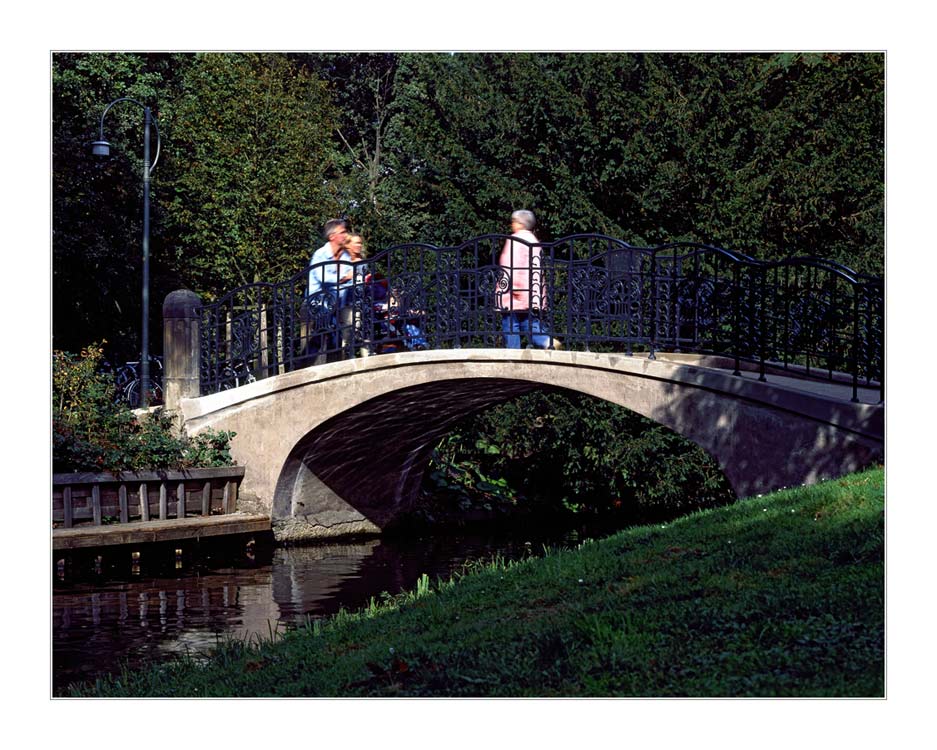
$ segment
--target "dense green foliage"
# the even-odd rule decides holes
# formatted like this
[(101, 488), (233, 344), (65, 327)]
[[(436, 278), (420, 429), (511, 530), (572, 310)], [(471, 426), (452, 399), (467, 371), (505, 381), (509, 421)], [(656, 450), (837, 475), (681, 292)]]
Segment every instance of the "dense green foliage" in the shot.
[(500, 505), (516, 512), (536, 512), (538, 516), (573, 513), (603, 517), (623, 523), (638, 523), (666, 519), (732, 501), (735, 497), (718, 464), (701, 449), (669, 430), (626, 409), (601, 400), (565, 392), (534, 392), (472, 418), (450, 434), (436, 449), (427, 482), (435, 494), (444, 490), (453, 502), (466, 509), (480, 500), (490, 506)]
[(171, 125), (174, 146), (170, 197), (166, 209), (170, 248), (177, 275), (203, 294), (213, 296), (247, 283), (280, 279), (308, 263), (308, 249), (321, 219), (309, 209), (339, 211), (336, 201), (329, 201), (323, 176), (333, 157), (329, 140), (333, 127), (333, 108), (323, 82), (291, 64), (280, 54), (206, 54), (197, 56), (188, 66)]
[(159, 411), (140, 418), (125, 406), (115, 401), (113, 376), (100, 372), (102, 353), (100, 346), (92, 344), (77, 356), (57, 350), (53, 354), (53, 472), (145, 470), (163, 468), (225, 466), (233, 464), (229, 449), (232, 432), (207, 430), (192, 438), (180, 435), (171, 418)]
[(884, 696), (884, 475), (877, 469), (815, 486), (788, 490), (687, 516), (672, 524), (636, 527), (574, 549), (509, 563), (500, 560), (433, 586), (425, 576), (412, 591), (353, 613), (342, 612), (323, 624), (317, 620), (280, 638), (247, 644), (232, 640), (206, 661), (190, 656), (74, 689), (74, 695), (140, 696)]
[[(402, 55), (392, 53), (314, 54), (289, 54), (295, 64), (304, 66), (325, 82), (336, 110), (333, 134), (333, 167), (327, 176), (329, 193), (337, 203), (335, 214), (349, 217), (355, 229), (362, 232), (372, 249), (386, 248), (412, 237), (413, 207), (403, 200), (399, 187), (399, 161), (395, 155), (401, 149), (408, 151), (411, 145), (398, 141), (395, 146), (389, 139), (399, 96), (398, 64)], [(320, 223), (329, 217), (321, 216)]]
[(403, 56), (396, 74), (398, 92), (386, 138), (398, 199), (408, 205), (414, 227), (406, 238), (455, 243), (471, 235), (500, 230), (511, 207), (531, 207), (541, 219), (541, 239), (592, 230), (611, 234), (636, 244), (655, 245), (674, 240), (702, 241), (767, 258), (807, 253), (833, 258), (871, 273), (883, 270), (884, 125), (883, 58), (879, 55), (667, 55), (472, 54)]
[(183, 285), (211, 297), (245, 281), (282, 279), (305, 266), (326, 218), (346, 214), (374, 251), (404, 241), (456, 243), (475, 235), (505, 231), (509, 211), (522, 205), (537, 212), (544, 240), (580, 231), (604, 231), (636, 244), (656, 245), (673, 240), (701, 241), (767, 258), (808, 253), (832, 258), (865, 272), (882, 273), (884, 212), (884, 56), (880, 54), (125, 54), (74, 53), (53, 55), (53, 298), (55, 346), (73, 350), (102, 337), (133, 353), (138, 325), (142, 112), (124, 104), (109, 113), (104, 136), (115, 143), (115, 157), (95, 162), (87, 151), (107, 102), (128, 95), (155, 107), (164, 149), (153, 178), (153, 299)]

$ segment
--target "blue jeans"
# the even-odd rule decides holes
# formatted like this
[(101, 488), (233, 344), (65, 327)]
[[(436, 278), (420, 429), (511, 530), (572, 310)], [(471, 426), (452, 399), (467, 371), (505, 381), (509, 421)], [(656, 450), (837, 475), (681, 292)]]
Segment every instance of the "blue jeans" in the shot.
[[(327, 363), (329, 354), (339, 353), (342, 358), (354, 356), (354, 345), (356, 324), (353, 307), (354, 300), (353, 289), (349, 287), (337, 288), (330, 284), (315, 296), (322, 299), (322, 303), (315, 301), (310, 304), (308, 299), (304, 310), (311, 328), (307, 329), (307, 339), (305, 352), (306, 356), (314, 356), (314, 365)], [(332, 309), (327, 319), (318, 311)]]
[(539, 318), (525, 311), (502, 312), (502, 327), (506, 348), (521, 349), (520, 333), (525, 333), (535, 347), (545, 349), (550, 346), (551, 337), (543, 332), (545, 327), (541, 323)]

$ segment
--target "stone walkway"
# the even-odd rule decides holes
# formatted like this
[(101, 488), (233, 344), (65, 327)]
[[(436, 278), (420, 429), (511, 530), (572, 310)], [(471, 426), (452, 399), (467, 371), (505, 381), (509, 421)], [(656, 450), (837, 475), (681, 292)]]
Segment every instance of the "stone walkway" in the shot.
[[(841, 376), (837, 382), (777, 374), (769, 372), (766, 376), (766, 382), (779, 386), (847, 402), (852, 400), (852, 385), (847, 376)], [(732, 359), (707, 355), (679, 354), (661, 352), (655, 356), (659, 360), (683, 364), (690, 364), (715, 370), (732, 372), (734, 368)], [(881, 393), (878, 387), (862, 387), (861, 380), (858, 395), (860, 403), (876, 406), (880, 405)], [(740, 377), (749, 380), (758, 381), (760, 373), (756, 370), (742, 370)], [(743, 363), (743, 367), (750, 366)]]

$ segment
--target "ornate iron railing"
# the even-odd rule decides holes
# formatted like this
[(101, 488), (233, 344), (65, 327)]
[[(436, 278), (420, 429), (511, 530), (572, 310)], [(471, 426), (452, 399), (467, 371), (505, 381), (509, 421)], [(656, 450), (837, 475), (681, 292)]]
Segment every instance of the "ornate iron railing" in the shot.
[[(884, 400), (884, 286), (881, 278), (858, 274), (843, 265), (810, 256), (766, 262), (720, 248), (690, 242), (643, 249), (605, 235), (585, 234), (542, 243), (530, 272), (531, 318), (567, 349), (654, 354), (663, 351), (721, 355), (733, 359), (737, 374), (743, 362), (756, 364), (762, 378), (771, 366), (813, 377), (850, 379), (856, 401), (859, 386), (878, 388)], [(506, 235), (485, 235), (451, 248), (416, 243), (396, 246), (354, 264), (343, 261), (338, 273), (354, 272), (338, 295), (334, 289), (307, 296), (309, 273), (322, 273), (330, 263), (307, 269), (284, 282), (246, 285), (203, 307), (201, 323), (201, 383), (204, 394), (326, 361), (412, 348), (504, 347), (502, 297), (510, 284), (509, 273), (497, 263)]]

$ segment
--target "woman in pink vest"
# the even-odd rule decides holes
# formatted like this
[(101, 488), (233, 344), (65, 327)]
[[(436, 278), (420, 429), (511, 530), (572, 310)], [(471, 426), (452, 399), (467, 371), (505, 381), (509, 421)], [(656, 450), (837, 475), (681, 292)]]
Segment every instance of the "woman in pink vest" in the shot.
[(499, 258), (499, 264), (503, 270), (496, 301), (502, 314), (502, 325), (506, 348), (517, 349), (521, 348), (520, 333), (525, 333), (533, 346), (544, 349), (550, 347), (551, 339), (546, 333), (540, 317), (547, 308), (547, 296), (540, 249), (537, 238), (532, 231), (535, 225), (535, 216), (530, 210), (517, 210), (512, 213), (511, 220), (512, 238), (506, 240)]

